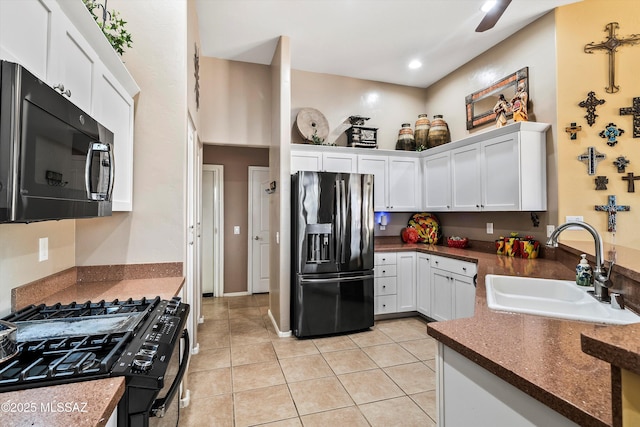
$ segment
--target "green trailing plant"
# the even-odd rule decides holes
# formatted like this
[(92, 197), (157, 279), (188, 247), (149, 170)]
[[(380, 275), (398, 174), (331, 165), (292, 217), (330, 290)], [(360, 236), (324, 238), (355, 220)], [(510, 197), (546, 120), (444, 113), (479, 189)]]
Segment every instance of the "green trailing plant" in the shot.
[(84, 4), (91, 13), (94, 19), (116, 52), (121, 55), (124, 53), (125, 48), (132, 48), (132, 39), (131, 34), (125, 28), (127, 22), (120, 18), (120, 14), (115, 10), (107, 11), (106, 0), (104, 5), (94, 0), (83, 0)]

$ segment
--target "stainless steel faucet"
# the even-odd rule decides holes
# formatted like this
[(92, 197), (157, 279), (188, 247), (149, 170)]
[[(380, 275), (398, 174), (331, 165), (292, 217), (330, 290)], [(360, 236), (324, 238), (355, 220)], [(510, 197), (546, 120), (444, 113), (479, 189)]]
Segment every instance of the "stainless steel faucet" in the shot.
[(595, 245), (595, 266), (593, 270), (594, 284), (594, 291), (593, 296), (601, 302), (610, 302), (609, 289), (611, 287), (610, 276), (612, 270), (615, 263), (611, 261), (608, 269), (604, 267), (603, 258), (603, 244), (600, 236), (593, 226), (587, 223), (579, 221), (573, 221), (562, 224), (555, 229), (547, 241), (547, 246), (558, 247), (557, 239), (560, 233), (570, 227), (579, 227), (588, 231), (594, 239)]

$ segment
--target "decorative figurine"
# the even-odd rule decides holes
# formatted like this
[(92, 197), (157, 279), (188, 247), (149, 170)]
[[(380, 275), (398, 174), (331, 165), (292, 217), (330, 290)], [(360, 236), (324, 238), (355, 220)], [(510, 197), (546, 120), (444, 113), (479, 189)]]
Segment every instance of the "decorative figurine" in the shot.
[(495, 106), (494, 105), (493, 111), (496, 115), (496, 127), (498, 128), (502, 127), (507, 124), (507, 120), (506, 115), (509, 110), (510, 106), (506, 100), (503, 94), (499, 94), (499, 99)]
[(630, 211), (630, 206), (616, 205), (616, 195), (609, 195), (607, 205), (596, 205), (595, 208), (596, 211), (602, 211), (608, 213), (608, 232), (616, 232), (616, 216), (618, 212), (626, 212)]
[(599, 137), (607, 139), (607, 145), (612, 147), (616, 145), (618, 141), (617, 142), (617, 137), (624, 134), (624, 130), (617, 127), (617, 125), (613, 123), (609, 123), (604, 130), (599, 133)]
[(631, 107), (620, 108), (620, 115), (631, 115), (633, 118), (633, 138), (640, 138), (640, 97), (633, 98), (633, 103)]
[(565, 132), (569, 133), (570, 135), (570, 140), (576, 140), (577, 138), (577, 132), (581, 131), (582, 127), (581, 126), (577, 126), (577, 124), (578, 123), (572, 122), (569, 127), (565, 127)]
[(510, 102), (512, 108), (513, 114), (513, 118), (515, 122), (528, 120), (528, 112), (527, 108), (528, 100), (528, 95), (525, 89), (525, 82), (520, 82), (517, 87), (517, 90), (514, 96)]
[(611, 22), (605, 26), (605, 30), (609, 35), (608, 39), (598, 44), (592, 43), (587, 44), (584, 48), (585, 53), (591, 54), (596, 50), (605, 50), (609, 57), (609, 86), (605, 89), (607, 93), (615, 93), (619, 91), (620, 87), (615, 85), (615, 54), (620, 46), (627, 45), (634, 45), (640, 43), (640, 35), (636, 34), (632, 34), (630, 37), (621, 39), (617, 38), (616, 31), (619, 27), (618, 22)]
[(589, 176), (595, 175), (598, 162), (604, 160), (606, 157), (606, 155), (598, 152), (595, 147), (590, 146), (592, 147), (588, 147), (587, 152), (577, 157), (578, 160), (583, 162), (587, 164), (587, 172)]
[(607, 190), (608, 178), (605, 176), (597, 176), (595, 180), (595, 184), (596, 186), (595, 190)]
[(635, 184), (634, 184), (636, 180), (640, 180), (640, 176), (634, 176), (634, 172), (629, 172), (625, 178), (624, 176), (621, 180), (628, 181), (628, 192), (633, 193), (635, 192)]
[(533, 227), (539, 227), (540, 221), (538, 214), (534, 212), (531, 212), (530, 215)]
[(591, 91), (588, 94), (587, 99), (581, 101), (578, 105), (583, 108), (587, 108), (587, 115), (583, 116), (587, 119), (587, 123), (592, 127), (595, 122), (595, 120), (598, 116), (595, 112), (597, 106), (605, 103), (605, 100), (601, 100), (596, 97), (595, 92)]
[(613, 160), (613, 164), (617, 167), (618, 173), (624, 173), (625, 171), (626, 166), (631, 162), (623, 156), (618, 156), (614, 162)]

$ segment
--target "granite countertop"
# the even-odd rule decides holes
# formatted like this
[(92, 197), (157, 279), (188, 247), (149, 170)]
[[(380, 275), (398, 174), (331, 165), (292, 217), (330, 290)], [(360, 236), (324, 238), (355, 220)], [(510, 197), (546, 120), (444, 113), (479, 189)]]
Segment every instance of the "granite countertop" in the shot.
[(67, 384), (43, 388), (37, 388), (0, 394), (0, 425), (5, 426), (66, 427), (71, 426), (104, 426), (115, 409), (125, 390), (125, 377), (115, 377), (98, 380)]
[[(587, 337), (610, 338), (610, 342), (624, 342), (632, 332), (636, 335), (635, 344), (629, 344), (629, 355), (635, 350), (635, 362), (638, 367), (638, 342), (640, 338), (640, 325), (626, 326), (608, 326), (583, 322), (561, 320), (538, 316), (492, 311), (487, 307), (484, 280), (486, 274), (525, 276), (571, 280), (575, 278), (575, 272), (559, 262), (545, 259), (524, 259), (507, 257), (478, 251), (420, 244), (406, 245), (399, 242), (393, 243), (376, 243), (375, 251), (400, 251), (411, 250), (448, 256), (464, 260), (478, 262), (478, 275), (476, 296), (475, 315), (471, 318), (429, 323), (427, 333), (482, 367), (580, 425), (601, 426), (612, 426), (611, 383), (611, 369), (609, 363), (584, 353), (581, 348), (581, 334)], [(625, 338), (620, 340), (623, 333)]]

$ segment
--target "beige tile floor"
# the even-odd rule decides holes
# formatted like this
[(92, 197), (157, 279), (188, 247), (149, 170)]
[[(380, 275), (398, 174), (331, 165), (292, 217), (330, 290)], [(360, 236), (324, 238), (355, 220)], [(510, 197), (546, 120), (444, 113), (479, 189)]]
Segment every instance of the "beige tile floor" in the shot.
[(379, 426), (426, 427), (435, 426), (435, 341), (426, 334), (426, 323), (418, 317), (380, 321), (369, 331), (347, 335), (316, 339), (278, 338), (268, 317), (268, 294), (227, 298), (205, 298), (203, 306), (205, 321), (198, 329), (199, 353), (191, 358), (188, 381), (191, 397), (190, 406), (182, 410), (180, 427), (194, 426), (237, 427), (261, 425), (268, 426)]

